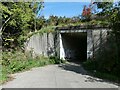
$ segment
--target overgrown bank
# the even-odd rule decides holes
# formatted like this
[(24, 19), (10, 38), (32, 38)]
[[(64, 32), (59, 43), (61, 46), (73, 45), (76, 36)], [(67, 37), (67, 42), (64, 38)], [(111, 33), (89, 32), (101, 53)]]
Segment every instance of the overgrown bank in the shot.
[[(20, 50), (20, 49), (24, 50), (24, 44), (28, 38), (30, 38), (33, 34), (40, 33), (50, 32), (54, 31), (54, 26), (74, 26), (80, 26), (78, 25), (85, 26), (90, 26), (88, 27), (95, 26), (110, 26), (112, 30), (111, 35), (111, 40), (115, 41), (110, 43), (112, 44), (106, 44), (109, 46), (103, 46), (105, 45), (101, 46), (106, 48), (101, 48), (99, 55), (94, 62), (86, 62), (85, 66), (94, 71), (111, 74), (111, 75), (115, 75), (116, 77), (120, 77), (120, 72), (119, 74), (120, 68), (120, 19), (120, 1), (114, 8), (112, 3), (104, 2), (106, 3), (94, 2), (98, 7), (99, 8), (103, 10), (100, 13), (91, 15), (92, 14), (90, 10), (92, 9), (88, 8), (88, 13), (84, 7), (82, 18), (78, 16), (76, 17), (70, 18), (64, 17), (50, 16), (50, 18), (49, 19), (45, 19), (43, 15), (38, 18), (36, 18), (36, 12), (42, 9), (43, 3), (41, 2), (35, 3), (34, 1), (34, 4), (21, 2), (1, 2), (0, 4), (2, 7), (2, 19), (1, 19), (3, 24), (1, 28), (0, 28), (2, 36), (2, 45), (3, 55), (3, 59), (1, 62), (3, 66), (3, 71), (2, 69), (3, 75), (2, 74), (3, 78), (1, 76), (1, 80), (5, 81), (8, 79), (8, 75), (12, 73), (13, 73), (29, 69), (33, 67), (39, 66), (43, 66), (49, 64), (56, 63), (56, 58), (50, 58), (52, 59), (41, 57), (32, 58), (31, 56), (21, 52), (15, 52), (17, 51), (12, 52), (8, 52), (8, 51), (15, 50)], [(96, 18), (92, 19), (91, 16), (97, 17), (97, 20)]]
[(98, 68), (98, 63), (94, 61), (86, 61), (88, 62), (84, 62), (82, 65), (84, 68), (86, 70), (93, 76), (106, 80), (111, 81), (116, 83), (120, 83), (120, 76), (116, 75), (112, 72), (103, 71), (102, 68), (100, 71)]
[(88, 70), (93, 73), (93, 75), (97, 76), (98, 77), (110, 80), (116, 82), (120, 83), (120, 59), (119, 59), (120, 57), (118, 56), (119, 52), (117, 51), (120, 51), (120, 47), (117, 47), (117, 44), (118, 43), (120, 44), (120, 42), (117, 42), (116, 44), (116, 42), (115, 38), (112, 33), (109, 32), (109, 36), (107, 38), (106, 42), (102, 44), (101, 45), (98, 50), (94, 53), (94, 57), (93, 57), (89, 60), (88, 60), (83, 64), (84, 68)]
[(16, 51), (12, 52), (3, 52), (3, 57), (1, 62), (2, 66), (2, 77), (0, 77), (0, 82), (1, 84), (6, 82), (7, 81), (11, 79), (10, 74), (12, 74), (23, 71), (28, 70), (34, 67), (39, 67), (51, 64), (58, 64), (62, 62), (62, 61), (54, 57), (50, 57), (50, 58), (42, 56), (36, 56), (34, 59), (31, 55), (31, 53), (24, 53), (20, 51)]
[(112, 3), (105, 2), (107, 3), (96, 2), (98, 8), (102, 9), (102, 11), (96, 15), (100, 16), (98, 17), (107, 17), (102, 20), (105, 21), (105, 20), (109, 22), (109, 26), (110, 26), (112, 31), (107, 33), (109, 34), (108, 35), (106, 39), (106, 42), (100, 45), (99, 49), (98, 49), (96, 54), (95, 52), (93, 58), (89, 61), (85, 62), (83, 65), (86, 69), (91, 71), (94, 75), (99, 77), (111, 80), (116, 82), (120, 82), (120, 2), (119, 0), (116, 4)]

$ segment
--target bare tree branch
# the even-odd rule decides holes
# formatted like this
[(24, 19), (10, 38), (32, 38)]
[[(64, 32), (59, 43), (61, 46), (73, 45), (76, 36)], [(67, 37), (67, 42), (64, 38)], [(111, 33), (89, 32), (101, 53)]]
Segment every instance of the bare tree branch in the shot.
[(5, 23), (1, 26), (0, 31), (0, 33), (3, 29), (3, 28), (8, 21), (10, 20), (11, 16), (4, 22)]

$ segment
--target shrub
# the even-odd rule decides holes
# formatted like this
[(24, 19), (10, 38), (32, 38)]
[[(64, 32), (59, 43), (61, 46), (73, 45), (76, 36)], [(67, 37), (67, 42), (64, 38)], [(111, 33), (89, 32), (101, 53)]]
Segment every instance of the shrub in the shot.
[(52, 60), (50, 61), (56, 64), (62, 63), (60, 62), (62, 61), (58, 58), (54, 56), (51, 56), (48, 58)]
[(97, 68), (96, 69), (97, 65), (97, 62), (92, 60), (87, 60), (89, 61), (83, 62), (82, 66), (83, 65), (84, 68), (85, 66), (85, 69), (90, 70), (96, 70)]
[[(114, 80), (114, 77), (120, 78), (120, 71), (119, 73), (120, 69), (120, 59), (116, 59), (118, 58), (117, 56), (118, 52), (116, 51), (119, 51), (119, 48), (116, 48), (116, 44), (115, 40), (113, 36), (109, 36), (107, 39), (106, 43), (102, 44), (102, 45), (97, 52), (96, 54), (95, 52), (95, 59), (93, 60), (89, 60), (82, 65), (86, 68), (85, 69), (92, 71), (95, 70), (100, 73), (105, 74), (101, 76), (108, 78), (109, 78), (110, 81), (113, 77)], [(101, 75), (97, 73), (97, 76), (99, 76)]]
[(8, 75), (14, 73), (30, 69), (34, 67), (38, 67), (50, 64), (59, 64), (61, 62), (58, 58), (54, 57), (50, 57), (50, 58), (42, 56), (37, 56), (34, 58), (30, 56), (30, 53), (26, 52), (28, 53), (24, 53), (20, 51), (16, 51), (12, 52), (3, 52), (2, 59), (2, 76), (4, 77), (0, 78), (0, 82), (3, 82), (9, 79)]

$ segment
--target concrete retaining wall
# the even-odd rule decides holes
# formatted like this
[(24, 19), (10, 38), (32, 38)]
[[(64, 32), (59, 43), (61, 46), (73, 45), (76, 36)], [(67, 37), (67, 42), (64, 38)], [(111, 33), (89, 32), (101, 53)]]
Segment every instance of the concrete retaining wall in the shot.
[(31, 37), (25, 44), (25, 50), (27, 51), (31, 51), (32, 49), (33, 53), (32, 51), (33, 55), (33, 56), (38, 55), (42, 55), (47, 56), (55, 54), (54, 53), (54, 35), (51, 33), (48, 34), (46, 33), (42, 34), (43, 35), (39, 34), (36, 34)]
[[(106, 43), (107, 31), (109, 31), (109, 29), (97, 29), (95, 30), (88, 30), (87, 33), (87, 58), (92, 57), (95, 52), (99, 49), (100, 45), (102, 45), (105, 41)], [(88, 53), (89, 53), (89, 54), (88, 55)]]
[[(59, 32), (52, 34), (54, 33), (48, 33), (50, 34), (46, 33), (42, 34), (43, 35), (39, 34), (33, 35), (28, 41), (27, 43), (26, 41), (25, 47), (26, 51), (28, 51), (32, 50), (34, 52), (32, 52), (34, 56), (37, 55), (42, 55), (46, 56), (55, 55), (59, 58), (61, 59), (65, 59), (65, 55), (64, 48), (61, 46), (63, 46), (61, 34), (59, 33), (65, 33), (64, 29), (63, 31)], [(78, 31), (79, 33), (82, 32), (86, 32), (87, 34), (87, 48), (86, 46), (87, 50), (87, 56), (85, 57), (89, 58), (87, 57), (92, 57), (93, 53), (93, 52), (97, 51), (97, 50), (101, 44), (102, 43), (104, 42), (106, 37), (107, 37), (107, 31), (110, 29), (94, 29), (96, 30), (76, 30), (76, 32)], [(75, 32), (70, 32), (73, 33)], [(91, 53), (88, 53), (89, 52)]]

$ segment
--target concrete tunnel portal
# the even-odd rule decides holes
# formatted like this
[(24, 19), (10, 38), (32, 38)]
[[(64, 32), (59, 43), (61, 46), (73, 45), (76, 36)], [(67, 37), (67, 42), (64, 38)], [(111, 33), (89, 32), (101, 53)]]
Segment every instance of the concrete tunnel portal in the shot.
[(78, 61), (79, 62), (87, 60), (87, 32), (75, 32), (73, 33), (61, 33), (62, 46), (63, 48), (64, 54), (64, 58), (70, 61)]
[(45, 57), (51, 56), (55, 56), (60, 59), (67, 60), (77, 60), (78, 62), (80, 61), (84, 61), (90, 58), (94, 58), (92, 57), (98, 53), (95, 54), (95, 53), (99, 48), (100, 44), (101, 46), (101, 41), (102, 43), (104, 42), (100, 40), (107, 40), (106, 38), (108, 34), (107, 32), (111, 31), (112, 30), (105, 27), (95, 27), (89, 28), (82, 26), (72, 26), (74, 27), (68, 26), (70, 27), (57, 27), (53, 33), (45, 33), (42, 35), (36, 34), (30, 37), (29, 41), (25, 43), (25, 50), (27, 51), (31, 51), (31, 47), (33, 50), (33, 56), (42, 55), (47, 56)]

